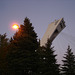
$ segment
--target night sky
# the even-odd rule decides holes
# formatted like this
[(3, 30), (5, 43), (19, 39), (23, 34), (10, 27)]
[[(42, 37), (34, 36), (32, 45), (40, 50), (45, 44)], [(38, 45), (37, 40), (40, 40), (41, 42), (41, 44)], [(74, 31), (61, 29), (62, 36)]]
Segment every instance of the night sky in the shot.
[(53, 46), (55, 46), (54, 49), (56, 50), (55, 53), (55, 54), (59, 55), (57, 57), (59, 63), (63, 63), (61, 61), (62, 57), (64, 54), (69, 44), (71, 46), (72, 50), (74, 53), (75, 55), (75, 0), (0, 0), (0, 34), (2, 34), (7, 33), (7, 37), (9, 38), (13, 36), (16, 31), (17, 30), (12, 29), (12, 25), (15, 23), (19, 25), (22, 24), (23, 24), (23, 22), (26, 16), (27, 17), (28, 17), (34, 28), (34, 29), (36, 32), (38, 36), (39, 39), (40, 37), (40, 40), (43, 36), (48, 26), (48, 24), (49, 24), (55, 20), (55, 19), (57, 20), (61, 18), (64, 18), (66, 26), (66, 28), (57, 36), (53, 42)]

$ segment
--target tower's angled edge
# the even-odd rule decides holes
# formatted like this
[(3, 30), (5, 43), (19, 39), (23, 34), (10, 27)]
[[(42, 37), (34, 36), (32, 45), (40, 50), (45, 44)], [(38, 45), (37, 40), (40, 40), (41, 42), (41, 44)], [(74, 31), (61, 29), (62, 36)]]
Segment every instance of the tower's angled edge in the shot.
[(61, 31), (66, 27), (65, 22), (63, 18), (62, 18), (58, 20), (56, 20), (50, 24), (49, 24), (47, 29), (43, 37), (40, 42), (40, 46), (45, 46), (45, 44), (46, 44), (48, 39), (52, 40), (50, 41), (52, 42)]

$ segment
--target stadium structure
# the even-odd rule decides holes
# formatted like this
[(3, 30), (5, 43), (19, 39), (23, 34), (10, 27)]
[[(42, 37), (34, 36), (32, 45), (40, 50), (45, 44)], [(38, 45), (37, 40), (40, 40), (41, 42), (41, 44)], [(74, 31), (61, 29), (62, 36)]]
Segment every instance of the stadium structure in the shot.
[(51, 42), (55, 39), (58, 34), (66, 27), (65, 22), (63, 18), (62, 18), (58, 20), (56, 20), (50, 24), (49, 24), (47, 29), (43, 37), (40, 42), (40, 46), (45, 46), (45, 44), (46, 44), (48, 39), (50, 39)]

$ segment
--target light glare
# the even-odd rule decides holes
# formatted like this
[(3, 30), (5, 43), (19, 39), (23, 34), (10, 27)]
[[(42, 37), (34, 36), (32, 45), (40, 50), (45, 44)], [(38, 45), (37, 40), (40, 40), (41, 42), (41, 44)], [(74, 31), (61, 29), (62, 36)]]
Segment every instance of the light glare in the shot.
[(11, 27), (14, 29), (18, 29), (20, 27), (16, 24), (15, 24)]

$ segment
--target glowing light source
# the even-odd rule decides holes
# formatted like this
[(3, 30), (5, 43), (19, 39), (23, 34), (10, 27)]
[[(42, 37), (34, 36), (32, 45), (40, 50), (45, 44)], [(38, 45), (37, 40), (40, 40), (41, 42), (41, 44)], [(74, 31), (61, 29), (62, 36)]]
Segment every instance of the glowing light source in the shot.
[(15, 23), (12, 27), (12, 28), (17, 29), (20, 27), (16, 24)]

